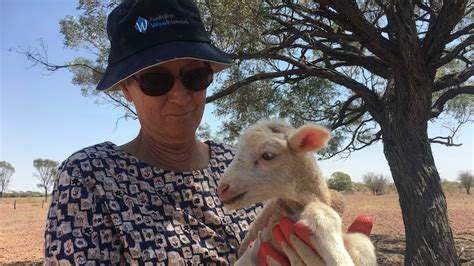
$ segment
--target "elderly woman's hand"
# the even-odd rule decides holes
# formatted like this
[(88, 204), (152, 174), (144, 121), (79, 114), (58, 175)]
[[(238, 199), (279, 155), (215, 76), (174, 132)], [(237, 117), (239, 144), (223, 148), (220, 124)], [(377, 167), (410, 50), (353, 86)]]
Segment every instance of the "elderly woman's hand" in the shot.
[[(279, 223), (273, 227), (272, 232), (275, 242), (279, 245), (286, 256), (282, 255), (269, 244), (265, 242), (259, 242), (258, 255), (258, 265), (326, 265), (319, 254), (316, 238), (307, 226), (300, 222), (295, 223), (288, 218), (284, 217)], [(361, 264), (366, 265), (376, 265), (375, 251), (368, 238), (362, 237), (357, 234), (363, 234), (369, 237), (373, 222), (372, 217), (364, 216), (358, 216), (349, 228), (347, 233), (357, 233), (345, 235), (345, 242), (358, 242), (362, 241), (361, 245), (363, 250), (358, 246), (347, 246), (351, 243), (346, 243), (346, 246), (351, 256), (355, 261), (357, 265)], [(352, 254), (362, 254), (355, 258)]]

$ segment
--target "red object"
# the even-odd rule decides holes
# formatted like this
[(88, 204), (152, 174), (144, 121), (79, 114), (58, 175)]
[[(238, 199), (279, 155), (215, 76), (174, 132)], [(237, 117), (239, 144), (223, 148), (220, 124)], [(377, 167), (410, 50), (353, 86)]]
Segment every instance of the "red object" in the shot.
[[(282, 217), (279, 222), (272, 229), (272, 234), (275, 241), (281, 248), (281, 242), (286, 241), (291, 247), (290, 234), (292, 233), (296, 234), (301, 239), (308, 245), (316, 251), (309, 239), (312, 232), (307, 226), (300, 222), (295, 223), (287, 217)], [(288, 259), (285, 256), (281, 254), (267, 242), (262, 242), (258, 254), (258, 263), (262, 266), (268, 266), (267, 257), (270, 256), (282, 266), (290, 266)], [(347, 232), (358, 232), (370, 236), (373, 225), (373, 219), (371, 216), (363, 215), (358, 215), (349, 228)]]
[(357, 232), (362, 233), (368, 236), (369, 238), (373, 225), (373, 218), (370, 216), (364, 215), (360, 215), (356, 217), (356, 218), (349, 228), (347, 232), (351, 233), (352, 232)]
[(287, 243), (291, 246), (290, 234), (294, 232), (294, 223), (290, 218), (286, 217), (282, 217), (279, 222), (279, 227)]
[(259, 249), (258, 256), (257, 255), (259, 265), (264, 266), (268, 265), (267, 261), (267, 257), (270, 256), (274, 260), (280, 264), (282, 266), (290, 266), (289, 260), (283, 255), (281, 254), (275, 249), (273, 247), (270, 243), (264, 242), (262, 242)]
[(306, 226), (302, 223), (300, 222), (298, 222), (294, 224), (294, 230), (296, 235), (301, 239), (309, 246), (314, 250), (317, 252), (314, 247), (309, 238), (312, 233), (312, 231)]
[(281, 248), (281, 242), (286, 239), (285, 238), (282, 231), (281, 230), (279, 225), (277, 223), (272, 229), (272, 234), (275, 241), (277, 245)]

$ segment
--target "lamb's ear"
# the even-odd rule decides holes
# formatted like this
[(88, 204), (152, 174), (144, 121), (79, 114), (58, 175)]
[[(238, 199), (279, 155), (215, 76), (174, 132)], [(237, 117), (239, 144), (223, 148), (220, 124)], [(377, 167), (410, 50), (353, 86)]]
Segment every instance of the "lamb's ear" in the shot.
[(298, 152), (303, 152), (316, 151), (327, 146), (327, 144), (331, 137), (329, 130), (321, 126), (313, 125), (303, 125), (290, 135), (288, 140), (290, 147), (294, 150)]

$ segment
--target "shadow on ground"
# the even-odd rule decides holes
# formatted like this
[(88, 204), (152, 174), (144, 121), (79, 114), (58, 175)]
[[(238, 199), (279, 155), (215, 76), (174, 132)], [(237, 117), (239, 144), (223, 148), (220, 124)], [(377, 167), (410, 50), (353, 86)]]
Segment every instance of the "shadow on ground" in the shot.
[[(378, 235), (372, 235), (371, 238), (377, 250), (377, 260), (379, 265), (404, 265), (405, 244), (405, 240), (404, 236)], [(455, 241), (457, 250), (460, 255), (461, 264), (466, 266), (470, 265), (474, 265), (474, 235), (466, 233), (467, 234), (459, 234), (454, 236)]]

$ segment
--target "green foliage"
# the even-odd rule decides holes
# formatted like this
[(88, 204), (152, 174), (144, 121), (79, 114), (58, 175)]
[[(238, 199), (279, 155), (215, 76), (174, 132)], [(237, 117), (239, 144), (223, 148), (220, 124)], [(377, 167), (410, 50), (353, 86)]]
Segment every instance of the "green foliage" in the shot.
[(267, 16), (268, 12), (265, 8), (262, 1), (256, 0), (226, 0), (216, 1), (194, 0), (200, 10), (203, 21), (216, 45), (230, 54), (240, 52), (251, 52), (263, 48), (255, 41), (261, 38), (263, 30), (268, 22)]
[(64, 37), (63, 41), (65, 48), (77, 51), (83, 51), (92, 58), (78, 57), (67, 64), (70, 64), (69, 70), (74, 74), (73, 83), (81, 87), (82, 95), (96, 95), (94, 89), (106, 67), (107, 63), (108, 53), (110, 47), (107, 36), (106, 27), (107, 15), (121, 0), (100, 0), (96, 1), (84, 0), (80, 0), (76, 9), (80, 12), (80, 16), (67, 16), (60, 21), (60, 31)]
[(467, 194), (470, 194), (470, 189), (472, 185), (473, 187), (474, 181), (474, 175), (471, 173), (467, 171), (463, 171), (459, 173), (458, 178), (460, 185), (465, 189)]
[(4, 191), (5, 192), (7, 190), (10, 183), (11, 179), (12, 176), (15, 171), (15, 168), (8, 162), (4, 161), (0, 161), (0, 197), (2, 197)]
[(341, 172), (334, 172), (331, 176), (331, 177), (328, 181), (328, 187), (337, 191), (343, 192), (344, 191), (351, 191), (352, 189), (352, 183), (351, 178), (348, 174)]

